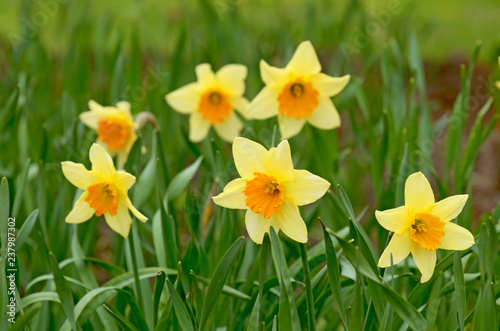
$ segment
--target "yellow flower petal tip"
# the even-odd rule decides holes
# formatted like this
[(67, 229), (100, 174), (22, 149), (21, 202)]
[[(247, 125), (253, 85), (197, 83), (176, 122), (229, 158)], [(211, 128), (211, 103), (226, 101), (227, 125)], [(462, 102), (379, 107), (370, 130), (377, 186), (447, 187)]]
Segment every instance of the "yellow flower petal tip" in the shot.
[(212, 198), (214, 203), (226, 208), (246, 210), (245, 222), (249, 236), (256, 244), (261, 244), (265, 233), (269, 233), (271, 225), (277, 232), (282, 231), (290, 238), (298, 242), (304, 243), (308, 241), (307, 228), (299, 212), (298, 206), (310, 204), (322, 197), (330, 186), (329, 182), (305, 170), (295, 170), (293, 166), (290, 148), (288, 141), (283, 141), (276, 147), (268, 150), (261, 145), (246, 138), (236, 137), (233, 143), (233, 156), (236, 168), (241, 177), (229, 182), (220, 194)]
[(341, 123), (339, 114), (330, 98), (343, 90), (350, 80), (350, 75), (339, 77), (332, 77), (321, 73), (321, 66), (311, 41), (304, 41), (297, 48), (291, 59), (285, 68), (272, 67), (262, 59), (260, 63), (261, 77), (266, 86), (261, 91), (252, 101), (247, 108), (247, 116), (252, 119), (264, 119), (278, 115), (278, 122), (282, 138), (284, 139), (292, 137), (300, 132), (306, 122), (320, 129), (327, 130), (339, 127)]
[(474, 243), (474, 237), (468, 230), (450, 221), (456, 218), (462, 211), (468, 198), (467, 194), (457, 195), (435, 202), (434, 194), (430, 185), (423, 173), (417, 172), (408, 177), (405, 184), (405, 205), (403, 206), (383, 211), (375, 211), (375, 216), (380, 225), (394, 234), (391, 240), (381, 256), (378, 265), (384, 268), (390, 266), (392, 256), (394, 265), (399, 263), (411, 253), (414, 260), (422, 275), (421, 282), (427, 282), (432, 276), (436, 262), (436, 249), (457, 250), (469, 249)]
[(115, 107), (105, 107), (92, 100), (88, 102), (89, 111), (80, 114), (79, 119), (88, 127), (96, 131), (97, 135), (97, 140), (100, 145), (104, 146), (109, 153), (117, 157), (117, 163), (119, 168), (123, 167), (134, 144), (137, 139), (135, 131), (135, 124), (130, 109), (130, 104), (125, 101), (118, 102)]
[(235, 109), (246, 117), (246, 109), (248, 105), (248, 101), (243, 95), (245, 91), (245, 81), (247, 74), (247, 67), (240, 64), (231, 64), (224, 66), (214, 73), (208, 63), (198, 65), (195, 69), (197, 81), (184, 86), (166, 95), (165, 100), (173, 109), (182, 114), (190, 114), (189, 123), (190, 127), (189, 138), (191, 142), (200, 142), (207, 136), (212, 126), (220, 137), (227, 142), (232, 142), (235, 137), (239, 136), (243, 128), (243, 124), (235, 113)]
[(111, 158), (107, 151), (100, 145), (94, 143), (90, 150), (90, 158), (92, 165), (92, 170), (87, 170), (83, 165), (67, 161), (61, 163), (64, 176), (74, 185), (83, 191), (72, 210), (67, 216), (65, 220), (68, 223), (78, 224), (86, 221), (94, 215), (99, 216), (104, 215), (106, 221), (111, 228), (127, 239), (132, 221), (129, 210), (142, 222), (149, 220), (133, 206), (128, 196), (127, 192), (135, 182), (135, 177), (123, 171), (116, 171)]

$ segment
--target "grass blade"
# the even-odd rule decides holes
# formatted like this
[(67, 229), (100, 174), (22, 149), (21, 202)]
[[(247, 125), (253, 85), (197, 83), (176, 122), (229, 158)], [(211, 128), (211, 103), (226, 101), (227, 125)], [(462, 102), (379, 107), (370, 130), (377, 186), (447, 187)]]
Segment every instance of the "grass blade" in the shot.
[(226, 281), (229, 275), (230, 270), (233, 263), (244, 242), (244, 238), (241, 237), (236, 240), (226, 252), (214, 271), (206, 292), (205, 300), (203, 305), (202, 314), (199, 330), (204, 330), (205, 326), (208, 321), (210, 314), (214, 307)]

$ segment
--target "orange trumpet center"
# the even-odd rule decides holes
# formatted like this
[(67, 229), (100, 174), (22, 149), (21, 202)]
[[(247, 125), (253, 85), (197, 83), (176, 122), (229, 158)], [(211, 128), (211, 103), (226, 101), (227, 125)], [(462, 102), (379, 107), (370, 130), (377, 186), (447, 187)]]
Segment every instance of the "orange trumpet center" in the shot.
[(445, 222), (441, 222), (438, 216), (426, 213), (417, 213), (410, 227), (410, 235), (413, 241), (421, 247), (427, 250), (432, 251), (437, 249), (441, 243), (441, 238), (445, 235), (444, 228)]
[(243, 192), (247, 197), (245, 201), (246, 205), (254, 212), (263, 214), (265, 218), (269, 218), (278, 211), (280, 206), (284, 201), (284, 194), (282, 186), (277, 182), (275, 178), (255, 171), (253, 179), (247, 181), (246, 186)]
[(131, 132), (131, 126), (129, 121), (123, 118), (115, 117), (117, 118), (109, 118), (98, 121), (98, 125), (97, 134), (100, 141), (107, 143), (107, 147), (109, 151), (113, 151), (121, 149), (125, 144), (129, 137)]
[(306, 81), (301, 78), (289, 82), (283, 89), (278, 96), (279, 108), (279, 112), (282, 114), (299, 119), (303, 117), (310, 117), (313, 111), (319, 104), (318, 100), (319, 92), (315, 89), (310, 81)]
[(227, 95), (219, 91), (215, 90), (211, 90), (204, 93), (201, 97), (198, 109), (202, 116), (208, 120), (212, 125), (217, 124), (222, 122), (229, 116), (232, 109), (233, 108), (231, 104)]
[(118, 193), (116, 188), (110, 183), (105, 182), (102, 182), (91, 185), (86, 189), (89, 193), (85, 200), (90, 206), (95, 209), (96, 216), (100, 216), (107, 212), (112, 216), (116, 215), (117, 211), (118, 203)]

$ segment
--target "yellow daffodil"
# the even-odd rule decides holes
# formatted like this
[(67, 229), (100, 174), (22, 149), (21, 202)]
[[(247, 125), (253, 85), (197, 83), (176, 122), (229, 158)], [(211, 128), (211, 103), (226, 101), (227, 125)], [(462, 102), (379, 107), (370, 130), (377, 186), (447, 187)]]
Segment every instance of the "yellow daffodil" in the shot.
[(134, 121), (130, 109), (130, 104), (124, 101), (118, 102), (115, 107), (105, 107), (90, 99), (88, 104), (90, 111), (84, 112), (78, 116), (82, 122), (90, 128), (96, 131), (98, 138), (98, 143), (106, 148), (109, 153), (113, 155), (117, 155), (117, 162), (118, 168), (123, 168), (131, 149), (137, 138)]
[(233, 143), (233, 155), (236, 168), (241, 177), (228, 183), (221, 194), (213, 198), (215, 203), (226, 208), (247, 210), (245, 220), (248, 233), (251, 239), (258, 244), (261, 244), (265, 233), (269, 233), (271, 225), (277, 233), (280, 229), (293, 240), (303, 243), (307, 242), (308, 238), (306, 226), (299, 212), (298, 206), (309, 204), (323, 196), (330, 186), (329, 182), (305, 170), (294, 170), (288, 141), (284, 140), (276, 148), (272, 148), (268, 151), (261, 145), (245, 138), (236, 138)]
[(391, 266), (391, 254), (394, 264), (399, 263), (411, 253), (416, 265), (422, 273), (421, 282), (423, 283), (429, 280), (433, 274), (436, 262), (436, 252), (437, 248), (449, 250), (465, 250), (474, 244), (474, 237), (468, 230), (450, 221), (456, 218), (461, 212), (468, 198), (467, 194), (451, 196), (436, 203), (432, 189), (428, 181), (420, 171), (409, 176), (405, 184), (405, 205), (400, 207), (384, 211), (376, 211), (375, 215), (381, 226), (390, 231), (394, 232), (393, 237), (380, 258), (378, 265), (383, 268)]
[(189, 124), (190, 126), (189, 139), (193, 142), (201, 142), (207, 135), (212, 125), (217, 133), (222, 139), (228, 142), (232, 142), (241, 132), (243, 125), (233, 110), (236, 110), (243, 114), (248, 105), (248, 100), (243, 97), (245, 89), (245, 85), (244, 81), (247, 75), (247, 70), (246, 66), (238, 64), (231, 64), (224, 66), (218, 71), (214, 73), (211, 68), (210, 64), (199, 64), (195, 69), (197, 78), (197, 82), (191, 83), (172, 92), (166, 95), (165, 99), (173, 109), (182, 114), (190, 114)]
[(92, 164), (92, 170), (87, 170), (83, 164), (78, 164), (67, 161), (62, 163), (62, 170), (66, 178), (74, 185), (84, 191), (77, 201), (73, 209), (66, 218), (66, 223), (81, 223), (86, 221), (91, 218), (93, 214), (99, 217), (103, 214), (109, 227), (127, 239), (129, 233), (132, 221), (129, 213), (129, 209), (140, 221), (144, 222), (148, 219), (138, 211), (132, 204), (128, 196), (127, 192), (136, 180), (134, 176), (123, 171), (116, 171), (111, 158), (104, 148), (97, 144), (93, 144), (90, 150), (90, 160)]
[(321, 72), (321, 66), (316, 53), (310, 41), (301, 42), (286, 68), (276, 68), (269, 65), (262, 59), (260, 63), (261, 78), (266, 85), (250, 104), (247, 113), (248, 118), (264, 119), (277, 116), (282, 139), (287, 139), (299, 133), (306, 122), (318, 128), (326, 130), (333, 129), (340, 126), (340, 117), (333, 103), (330, 98), (342, 91), (349, 81), (350, 76), (346, 75), (342, 77), (331, 77)]

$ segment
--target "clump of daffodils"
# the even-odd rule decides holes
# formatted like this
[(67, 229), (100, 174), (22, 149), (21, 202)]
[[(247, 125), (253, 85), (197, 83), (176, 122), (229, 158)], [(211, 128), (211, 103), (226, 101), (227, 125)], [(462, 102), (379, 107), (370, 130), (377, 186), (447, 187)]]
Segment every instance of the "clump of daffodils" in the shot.
[(117, 166), (121, 169), (125, 164), (131, 149), (137, 139), (135, 131), (136, 126), (133, 119), (130, 109), (130, 103), (123, 101), (117, 103), (116, 107), (106, 106), (102, 106), (93, 100), (90, 100), (88, 104), (90, 111), (84, 112), (79, 116), (80, 120), (88, 127), (96, 131), (99, 144), (105, 147), (110, 154), (117, 157)]
[(474, 237), (468, 230), (450, 221), (456, 218), (461, 212), (468, 198), (467, 194), (451, 196), (436, 203), (430, 184), (420, 171), (409, 176), (405, 184), (405, 205), (400, 207), (383, 211), (376, 211), (375, 215), (381, 226), (394, 233), (390, 242), (380, 258), (378, 265), (383, 268), (391, 266), (391, 255), (394, 264), (399, 263), (411, 253), (416, 265), (422, 274), (421, 283), (427, 282), (432, 277), (436, 263), (436, 249), (457, 250), (464, 250), (474, 245)]
[(226, 208), (246, 210), (245, 222), (249, 236), (256, 244), (261, 244), (265, 233), (269, 233), (271, 225), (277, 232), (282, 231), (293, 240), (304, 243), (308, 240), (307, 228), (299, 212), (298, 206), (309, 204), (321, 198), (326, 192), (330, 186), (329, 182), (305, 170), (295, 170), (292, 161), (290, 147), (287, 140), (281, 142), (277, 147), (266, 150), (262, 145), (244, 138), (236, 138), (233, 143), (233, 156), (236, 168), (241, 177), (227, 184), (222, 193), (212, 199), (215, 203)]
[(238, 117), (235, 113), (235, 109), (243, 115), (248, 105), (248, 101), (243, 95), (245, 91), (245, 79), (247, 75), (247, 70), (246, 66), (238, 64), (231, 64), (224, 66), (214, 74), (209, 63), (198, 65), (195, 69), (197, 81), (184, 86), (166, 95), (165, 99), (173, 109), (182, 114), (190, 114), (189, 123), (189, 139), (193, 142), (200, 142), (207, 136), (211, 127), (213, 127), (218, 135), (224, 140), (228, 142), (233, 142), (234, 138), (240, 135), (243, 125)]
[(124, 237), (128, 237), (132, 221), (129, 210), (142, 222), (149, 220), (135, 208), (129, 198), (127, 192), (135, 182), (136, 178), (132, 175), (123, 171), (116, 171), (111, 157), (104, 148), (97, 144), (93, 144), (90, 150), (90, 160), (92, 164), (92, 170), (87, 170), (83, 164), (78, 164), (68, 161), (62, 163), (62, 170), (65, 177), (74, 185), (83, 191), (72, 210), (66, 218), (66, 223), (81, 223), (86, 221), (94, 215), (99, 216), (103, 215), (110, 228)]
[(299, 133), (306, 122), (317, 128), (327, 130), (339, 127), (341, 123), (338, 112), (330, 98), (342, 91), (349, 81), (350, 76), (332, 77), (321, 72), (321, 65), (312, 44), (308, 41), (301, 43), (285, 68), (272, 67), (262, 59), (260, 63), (261, 78), (266, 85), (252, 101), (247, 110), (247, 117), (257, 119), (266, 119), (277, 115), (280, 132), (283, 139), (287, 139)]

